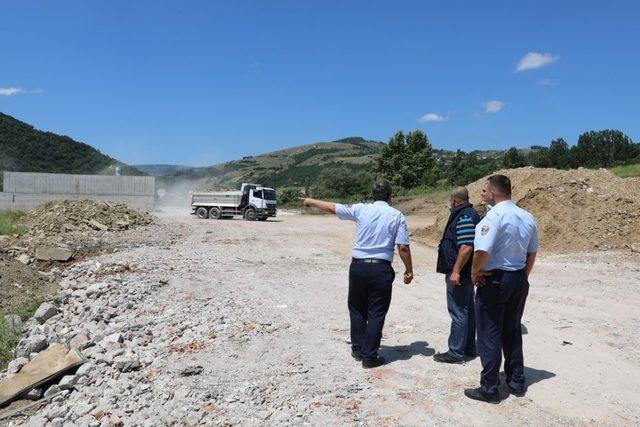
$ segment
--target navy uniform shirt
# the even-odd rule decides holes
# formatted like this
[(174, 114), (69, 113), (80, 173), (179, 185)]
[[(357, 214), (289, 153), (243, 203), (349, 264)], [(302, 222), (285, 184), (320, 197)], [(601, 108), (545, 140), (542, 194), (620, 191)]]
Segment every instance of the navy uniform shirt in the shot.
[(475, 229), (474, 247), (476, 251), (481, 250), (489, 253), (489, 259), (482, 269), (486, 271), (497, 269), (512, 271), (522, 270), (525, 266), (527, 254), (538, 252), (539, 247), (536, 222), (530, 213), (514, 204), (511, 200), (505, 200), (495, 205), (477, 225)]
[(375, 258), (393, 261), (394, 251), (394, 245), (401, 244), (410, 244), (404, 215), (384, 201), (377, 201), (372, 204), (358, 204), (350, 205), (336, 204), (336, 215), (343, 220), (356, 221), (356, 235), (354, 247), (352, 253), (352, 258)]

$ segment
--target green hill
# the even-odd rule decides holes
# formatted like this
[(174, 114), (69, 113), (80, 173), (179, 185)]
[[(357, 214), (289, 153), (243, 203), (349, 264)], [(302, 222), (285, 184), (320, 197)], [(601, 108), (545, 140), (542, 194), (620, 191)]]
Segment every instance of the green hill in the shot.
[(41, 131), (8, 115), (0, 113), (0, 171), (40, 172), (55, 173), (88, 174), (113, 174), (116, 166), (120, 166), (122, 175), (143, 175), (144, 173), (104, 154), (87, 144), (75, 141), (67, 136), (63, 136), (48, 132)]
[(370, 169), (371, 163), (382, 146), (381, 142), (369, 141), (359, 137), (351, 137), (331, 142), (321, 142), (299, 146), (255, 156), (247, 156), (242, 159), (208, 167), (186, 169), (165, 177), (169, 185), (173, 182), (186, 180), (190, 181), (198, 188), (235, 187), (242, 182), (257, 182), (267, 186), (278, 187), (303, 186), (315, 182), (322, 171), (347, 167), (351, 171), (356, 172)]
[(135, 168), (150, 175), (159, 176), (174, 174), (177, 172), (193, 168), (192, 166), (175, 165), (167, 164), (140, 164), (131, 166)]

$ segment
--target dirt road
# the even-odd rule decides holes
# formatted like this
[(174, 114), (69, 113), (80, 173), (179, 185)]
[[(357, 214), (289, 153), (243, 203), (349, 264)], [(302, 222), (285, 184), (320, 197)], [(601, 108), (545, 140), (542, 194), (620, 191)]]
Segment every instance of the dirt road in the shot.
[[(56, 321), (69, 323), (70, 330), (83, 328), (91, 338), (119, 331), (125, 333), (124, 352), (132, 351), (141, 358), (141, 369), (120, 373), (110, 363), (108, 346), (103, 354), (86, 350), (94, 367), (71, 395), (40, 410), (31, 422), (54, 419), (91, 420), (90, 411), (115, 414), (127, 424), (289, 424), (336, 425), (528, 424), (539, 425), (572, 424), (640, 424), (640, 352), (639, 348), (640, 262), (635, 257), (607, 252), (566, 256), (542, 254), (533, 275), (524, 321), (528, 333), (524, 337), (526, 373), (529, 390), (525, 398), (507, 397), (497, 406), (467, 400), (462, 393), (464, 387), (476, 386), (479, 379), (480, 360), (454, 366), (437, 364), (430, 356), (446, 347), (449, 323), (442, 275), (434, 273), (435, 249), (417, 244), (412, 246), (417, 279), (409, 286), (397, 279), (380, 352), (390, 363), (380, 368), (365, 371), (350, 356), (347, 307), (347, 275), (354, 224), (323, 216), (282, 215), (275, 221), (262, 222), (197, 220), (189, 215), (162, 214), (158, 224), (131, 233), (132, 247), (80, 264), (67, 280), (77, 284), (99, 280), (83, 273), (94, 267), (128, 263), (133, 269), (119, 274), (104, 301), (132, 300), (131, 308), (110, 303), (113, 314), (105, 323), (80, 321), (72, 294), (63, 309), (70, 312)], [(397, 272), (403, 271), (397, 259), (394, 265)]]

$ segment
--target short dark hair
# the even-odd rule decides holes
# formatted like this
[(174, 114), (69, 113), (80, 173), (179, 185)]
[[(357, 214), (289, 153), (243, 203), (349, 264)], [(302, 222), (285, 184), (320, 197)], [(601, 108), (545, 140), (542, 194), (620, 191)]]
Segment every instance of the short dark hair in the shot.
[(504, 175), (493, 175), (488, 178), (488, 182), (489, 186), (497, 192), (502, 194), (506, 196), (511, 196), (512, 188), (510, 179)]
[(372, 188), (372, 194), (374, 201), (388, 201), (392, 193), (392, 187), (390, 181), (384, 180), (378, 180), (373, 183)]

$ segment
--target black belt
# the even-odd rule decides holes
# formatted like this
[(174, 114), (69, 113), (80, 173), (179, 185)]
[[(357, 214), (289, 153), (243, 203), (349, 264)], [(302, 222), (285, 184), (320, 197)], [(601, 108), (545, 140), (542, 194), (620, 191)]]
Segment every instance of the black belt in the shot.
[(356, 258), (352, 258), (352, 263), (380, 263), (390, 265), (392, 264), (391, 261), (382, 259), (372, 258), (366, 258), (362, 259)]

